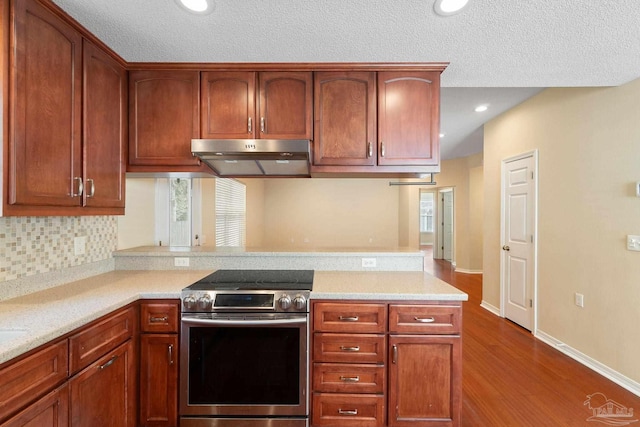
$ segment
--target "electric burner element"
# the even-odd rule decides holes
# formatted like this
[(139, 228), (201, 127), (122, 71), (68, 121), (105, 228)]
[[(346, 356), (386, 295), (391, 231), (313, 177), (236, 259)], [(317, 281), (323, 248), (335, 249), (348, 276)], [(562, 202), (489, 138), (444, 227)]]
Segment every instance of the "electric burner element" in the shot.
[(308, 312), (308, 298), (313, 286), (314, 270), (219, 270), (183, 289), (181, 297), (183, 312), (194, 312), (205, 313), (225, 311), (248, 312)]

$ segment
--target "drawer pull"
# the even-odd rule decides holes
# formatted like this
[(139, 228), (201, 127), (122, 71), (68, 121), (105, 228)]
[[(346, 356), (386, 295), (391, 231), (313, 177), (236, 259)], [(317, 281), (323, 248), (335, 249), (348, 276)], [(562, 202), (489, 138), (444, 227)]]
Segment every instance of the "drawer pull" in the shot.
[(150, 323), (154, 323), (167, 322), (168, 318), (168, 316), (158, 317), (153, 317), (153, 316), (149, 318), (150, 322)]
[(352, 322), (356, 322), (360, 319), (359, 318), (358, 316), (339, 316), (339, 320), (341, 321)]
[(431, 323), (435, 322), (435, 318), (431, 317), (427, 318), (424, 318), (414, 317), (414, 320), (421, 323)]
[(344, 376), (339, 376), (340, 380), (344, 382), (359, 382), (359, 376), (348, 377)]
[(345, 346), (340, 346), (340, 348), (342, 351), (353, 352), (358, 352), (360, 351), (360, 347), (358, 346), (349, 347)]
[(119, 356), (113, 356), (111, 359), (104, 364), (98, 367), (98, 369), (102, 370), (108, 367), (113, 364), (118, 357)]
[(349, 410), (338, 409), (338, 414), (343, 415), (349, 415), (351, 416), (359, 414), (357, 409)]

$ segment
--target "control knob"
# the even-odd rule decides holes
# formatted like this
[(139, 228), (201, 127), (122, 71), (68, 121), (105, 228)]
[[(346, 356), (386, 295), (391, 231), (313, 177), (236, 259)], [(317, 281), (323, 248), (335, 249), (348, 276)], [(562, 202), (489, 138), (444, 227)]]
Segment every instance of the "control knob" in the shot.
[(290, 308), (292, 303), (291, 299), (288, 295), (284, 294), (278, 299), (278, 303), (281, 309), (286, 310)]
[(298, 295), (293, 299), (293, 304), (295, 309), (300, 311), (305, 309), (307, 303), (306, 298), (302, 295)]
[(185, 297), (183, 301), (183, 305), (185, 309), (190, 310), (194, 309), (196, 304), (196, 300), (194, 296), (195, 295), (190, 295), (186, 297)]
[(205, 294), (205, 295), (199, 298), (197, 302), (198, 309), (201, 310), (210, 310), (212, 302), (212, 300), (209, 294)]

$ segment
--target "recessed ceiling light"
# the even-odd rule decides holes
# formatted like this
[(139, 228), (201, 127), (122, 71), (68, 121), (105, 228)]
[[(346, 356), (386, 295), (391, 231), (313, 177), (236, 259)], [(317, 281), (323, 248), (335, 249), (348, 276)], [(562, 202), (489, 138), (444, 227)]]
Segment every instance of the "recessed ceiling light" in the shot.
[(434, 9), (436, 13), (442, 16), (448, 16), (453, 15), (460, 12), (467, 4), (469, 0), (436, 0), (434, 4)]
[(214, 5), (213, 0), (175, 0), (177, 4), (190, 13), (204, 15), (211, 13), (214, 9)]
[(483, 105), (479, 105), (473, 110), (476, 112), (483, 112), (487, 110), (488, 109), (488, 105), (484, 104)]

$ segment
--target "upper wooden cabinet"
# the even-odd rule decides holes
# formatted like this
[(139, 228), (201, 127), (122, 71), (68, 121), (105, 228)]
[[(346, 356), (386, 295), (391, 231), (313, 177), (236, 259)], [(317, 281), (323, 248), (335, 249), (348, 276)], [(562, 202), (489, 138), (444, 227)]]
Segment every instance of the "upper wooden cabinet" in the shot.
[(201, 73), (201, 86), (202, 138), (235, 139), (310, 139), (312, 135), (312, 72), (292, 72), (210, 71)]
[(85, 206), (106, 208), (115, 207), (124, 209), (125, 203), (124, 193), (125, 185), (125, 162), (127, 106), (127, 72), (111, 57), (85, 39), (84, 43), (83, 74), (83, 135), (84, 158), (83, 181), (85, 185), (83, 196)]
[(126, 130), (126, 72), (119, 62), (84, 39), (79, 31), (36, 0), (17, 0), (12, 2), (13, 10), (9, 23), (14, 35), (12, 48), (8, 50), (11, 73), (2, 73), (9, 88), (8, 102), (4, 101), (9, 120), (4, 136), (6, 160), (3, 173), (8, 183), (6, 196), (3, 202), (3, 215), (75, 215), (124, 214), (124, 178), (123, 159)]
[(136, 172), (207, 171), (205, 167), (200, 165), (200, 160), (191, 154), (191, 139), (200, 137), (200, 115), (199, 111), (200, 87), (199, 71), (181, 71), (149, 70), (147, 71), (129, 71), (129, 155), (127, 171)]
[(314, 110), (315, 128), (313, 154), (312, 175), (339, 173), (345, 174), (412, 173), (417, 174), (439, 172), (439, 83), (440, 71), (406, 71), (348, 72), (316, 72), (314, 87)]
[(315, 94), (314, 101), (315, 132), (314, 136), (313, 165), (357, 165), (372, 166), (376, 164), (376, 77), (374, 72), (317, 72), (315, 76), (314, 89)]
[(379, 72), (378, 80), (378, 165), (439, 165), (439, 72)]

